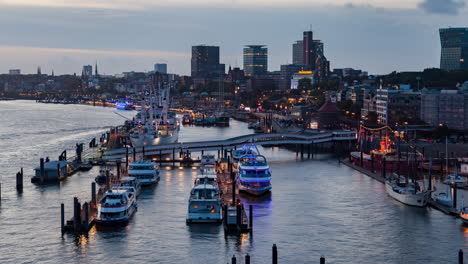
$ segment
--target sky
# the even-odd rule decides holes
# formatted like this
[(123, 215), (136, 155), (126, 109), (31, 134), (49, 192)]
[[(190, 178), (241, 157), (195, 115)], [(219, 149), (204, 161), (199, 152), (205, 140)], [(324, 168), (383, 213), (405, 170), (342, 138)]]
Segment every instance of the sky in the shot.
[(155, 63), (167, 63), (169, 72), (190, 75), (191, 46), (202, 44), (220, 46), (221, 60), (228, 67), (243, 67), (242, 50), (245, 44), (262, 44), (268, 46), (268, 70), (279, 70), (279, 65), (292, 63), (292, 43), (302, 38), (302, 32), (313, 28), (314, 38), (324, 41), (326, 57), (330, 60), (332, 69), (350, 67), (367, 71), (371, 74), (383, 74), (395, 71), (416, 71), (439, 66), (440, 50), (439, 27), (468, 27), (468, 0), (242, 0), (0, 0), (0, 73), (6, 73), (10, 69), (19, 68), (24, 73), (35, 73), (39, 65), (44, 73), (66, 74), (71, 73), (81, 74), (82, 65), (98, 63), (100, 74), (114, 74), (126, 71), (151, 71)]

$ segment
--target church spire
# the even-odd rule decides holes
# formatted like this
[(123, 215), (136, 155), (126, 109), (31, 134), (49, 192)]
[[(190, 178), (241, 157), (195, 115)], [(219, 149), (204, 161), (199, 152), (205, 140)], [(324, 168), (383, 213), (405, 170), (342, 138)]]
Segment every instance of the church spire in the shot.
[(97, 79), (98, 75), (98, 67), (97, 62), (96, 60), (95, 67), (95, 76)]

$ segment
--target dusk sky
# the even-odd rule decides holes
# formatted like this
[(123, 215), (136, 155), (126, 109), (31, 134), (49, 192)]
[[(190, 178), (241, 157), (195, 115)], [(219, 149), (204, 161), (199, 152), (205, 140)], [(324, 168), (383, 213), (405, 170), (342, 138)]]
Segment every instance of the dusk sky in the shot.
[(331, 68), (351, 67), (378, 74), (394, 71), (413, 71), (439, 66), (440, 44), (438, 29), (442, 27), (468, 27), (468, 9), (466, 0), (253, 0), (25, 0), (0, 0), (0, 73), (7, 73), (8, 69), (19, 68), (24, 73), (34, 73), (39, 65), (44, 73), (51, 73), (52, 68), (56, 74), (81, 73), (82, 65), (98, 62), (100, 73), (113, 74), (128, 71), (151, 71), (155, 62), (167, 63), (169, 72), (189, 75), (191, 46), (201, 44), (221, 46), (221, 62), (229, 66), (242, 66), (242, 47), (247, 44), (263, 44), (269, 46), (269, 70), (279, 70), (279, 65), (292, 62), (292, 42), (302, 39), (302, 32), (312, 27), (314, 38), (325, 42), (325, 54), (331, 62)]

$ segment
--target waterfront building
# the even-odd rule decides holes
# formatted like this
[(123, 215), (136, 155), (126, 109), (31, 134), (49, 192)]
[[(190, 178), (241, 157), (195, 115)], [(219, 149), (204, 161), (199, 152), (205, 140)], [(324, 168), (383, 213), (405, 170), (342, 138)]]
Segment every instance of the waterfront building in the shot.
[(440, 35), (441, 47), (440, 68), (447, 71), (455, 70), (460, 69), (468, 69), (468, 28), (443, 28), (439, 30)]
[(19, 69), (10, 69), (9, 71), (9, 75), (21, 75), (21, 70)]
[(225, 74), (225, 65), (220, 63), (220, 50), (218, 46), (210, 46), (201, 45), (192, 47), (191, 68), (191, 74), (192, 78), (218, 78)]
[(244, 68), (244, 72), (246, 76), (252, 76), (266, 73), (268, 70), (268, 49), (263, 45), (248, 45), (244, 48), (243, 52)]
[(163, 63), (158, 63), (154, 65), (154, 72), (158, 72), (162, 73), (167, 74), (167, 64)]
[(339, 114), (340, 112), (338, 108), (330, 101), (332, 100), (327, 100), (324, 105), (322, 105), (320, 109), (318, 111), (318, 127), (319, 129), (330, 130), (339, 128), (339, 122), (336, 121), (339, 119)]
[(462, 130), (468, 130), (468, 83), (466, 83), (466, 87), (464, 86), (456, 90), (423, 88), (421, 92), (421, 108), (420, 119), (435, 127), (444, 124), (451, 129)]
[(396, 125), (401, 120), (414, 120), (419, 119), (421, 110), (421, 92), (412, 92), (410, 85), (406, 84), (401, 84), (394, 87), (383, 89), (382, 87), (376, 91), (376, 110), (378, 117), (378, 123), (385, 125)]
[(293, 64), (300, 65), (304, 64), (303, 63), (303, 55), (304, 51), (303, 44), (303, 40), (300, 40), (293, 43), (292, 48), (292, 60)]

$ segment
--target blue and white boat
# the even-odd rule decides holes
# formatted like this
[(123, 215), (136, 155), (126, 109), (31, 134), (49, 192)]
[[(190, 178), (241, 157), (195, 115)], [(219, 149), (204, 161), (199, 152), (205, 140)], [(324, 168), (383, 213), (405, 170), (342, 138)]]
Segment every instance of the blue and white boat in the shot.
[(244, 145), (241, 149), (237, 149), (233, 154), (233, 158), (235, 161), (239, 161), (241, 157), (245, 156), (246, 155), (256, 155), (257, 153), (253, 147), (247, 146)]
[(247, 192), (247, 193), (258, 196), (266, 193), (270, 191), (272, 187), (271, 184), (271, 174), (269, 166), (266, 159), (263, 155), (254, 154), (252, 155), (245, 155), (240, 158), (238, 166), (237, 184), (239, 191)]
[(132, 103), (128, 102), (117, 102), (115, 103), (116, 109), (121, 110), (134, 110), (135, 108), (135, 107)]

